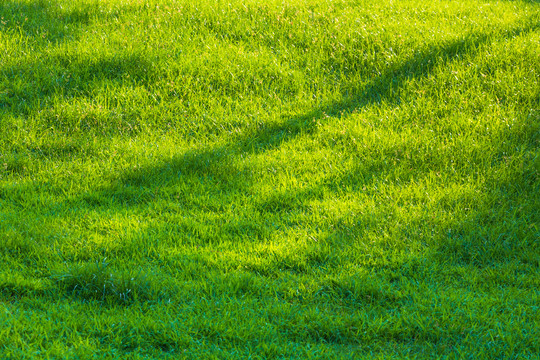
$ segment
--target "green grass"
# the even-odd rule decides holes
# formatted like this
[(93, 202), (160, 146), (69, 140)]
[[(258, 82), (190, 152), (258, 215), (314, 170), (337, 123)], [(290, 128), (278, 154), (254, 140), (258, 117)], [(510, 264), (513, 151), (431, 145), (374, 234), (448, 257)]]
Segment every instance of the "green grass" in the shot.
[(540, 225), (540, 5), (537, 1), (311, 0), (278, 1), (94, 0), (4, 0), (0, 4), (0, 358), (4, 359), (283, 358), (312, 359), (470, 358), (505, 359), (537, 358), (540, 351)]

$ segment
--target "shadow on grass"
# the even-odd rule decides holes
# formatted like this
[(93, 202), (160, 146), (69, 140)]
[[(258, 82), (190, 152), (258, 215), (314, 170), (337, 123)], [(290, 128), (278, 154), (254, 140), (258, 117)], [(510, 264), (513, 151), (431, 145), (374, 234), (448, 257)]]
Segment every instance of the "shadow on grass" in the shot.
[[(57, 96), (67, 99), (88, 98), (99, 89), (111, 85), (135, 83), (146, 81), (151, 77), (152, 71), (151, 63), (139, 54), (131, 54), (119, 56), (108, 56), (95, 59), (89, 62), (76, 59), (76, 55), (64, 55), (54, 58), (48, 62), (37, 61), (21, 65), (4, 67), (0, 71), (8, 85), (0, 95), (0, 110), (7, 110), (10, 114), (28, 116), (38, 111), (48, 110), (47, 103), (52, 97)], [(55, 117), (47, 125), (53, 128), (63, 129), (64, 124)], [(32, 80), (25, 83), (21, 83), (21, 79)], [(40, 90), (36, 93), (36, 84), (38, 84)], [(38, 108), (28, 104), (40, 104)]]
[[(253, 180), (249, 171), (235, 165), (240, 156), (261, 154), (270, 151), (296, 139), (301, 135), (314, 133), (317, 120), (324, 121), (325, 116), (338, 117), (345, 116), (360, 108), (383, 103), (397, 107), (401, 101), (399, 94), (410, 79), (427, 77), (439, 66), (444, 66), (463, 55), (476, 52), (478, 48), (501, 36), (501, 34), (470, 34), (464, 39), (454, 40), (428, 48), (402, 62), (389, 65), (385, 71), (366, 85), (357, 88), (343, 96), (342, 100), (322, 106), (300, 116), (296, 116), (279, 123), (261, 125), (255, 129), (233, 137), (225, 144), (215, 147), (194, 149), (179, 155), (172, 160), (137, 170), (132, 170), (119, 174), (113, 185), (92, 190), (53, 207), (80, 208), (105, 212), (112, 209), (143, 210), (162, 200), (178, 203), (189, 210), (202, 209), (208, 212), (224, 213), (230, 198), (244, 197), (250, 203)], [(234, 224), (221, 224), (210, 219), (204, 224), (191, 223), (187, 220), (170, 229), (163, 228), (150, 230), (183, 232), (195, 242), (212, 243), (225, 235), (260, 241), (266, 238), (277, 229), (265, 221), (264, 216), (283, 220), (284, 214), (306, 210), (304, 203), (322, 196), (330, 183), (334, 189), (347, 182), (358, 192), (363, 185), (369, 186), (374, 183), (376, 177), (384, 176), (391, 171), (392, 165), (381, 158), (366, 164), (357, 164), (353, 170), (337, 177), (331, 176), (323, 180), (324, 184), (312, 184), (305, 189), (294, 192), (275, 192), (272, 197), (251, 204)], [(63, 64), (72, 75), (85, 81), (95, 79), (99, 80), (120, 81), (127, 75), (146, 81), (143, 69), (150, 65), (141, 58), (114, 58), (99, 60), (89, 66), (90, 71), (78, 72), (76, 65)], [(492, 255), (496, 249), (489, 244), (490, 239), (474, 233), (474, 227), (469, 224), (457, 223), (458, 242), (451, 238), (437, 250), (441, 258), (447, 255), (457, 257), (459, 261), (475, 263), (474, 259)], [(507, 30), (502, 37), (508, 39), (521, 34), (539, 30), (537, 22)], [(69, 83), (59, 83), (37, 96), (48, 96), (58, 90), (66, 97), (77, 93), (77, 88), (70, 88)], [(20, 114), (25, 112), (17, 108), (24, 94), (24, 90), (7, 103), (7, 112)], [(4, 73), (27, 73), (38, 64), (31, 64), (24, 67), (3, 68)], [(517, 177), (498, 183), (487, 184), (502, 191), (513, 182), (522, 182), (522, 178)], [(539, 188), (533, 174), (528, 174), (533, 183), (521, 190), (532, 197)], [(47, 30), (57, 39), (65, 39), (66, 35), (59, 30), (61, 22)], [(62, 21), (77, 21), (82, 27), (88, 20), (84, 15), (74, 15)], [(349, 237), (347, 228), (337, 226), (335, 230), (336, 236), (344, 238)], [(520, 199), (517, 195), (509, 193), (508, 200), (512, 205)], [(17, 6), (11, 2), (1, 8), (4, 13)], [(483, 222), (486, 214), (478, 214), (478, 220), (469, 220)], [(35, 22), (47, 19), (47, 15), (42, 14)], [(176, 187), (180, 182), (185, 186), (181, 192)], [(292, 218), (289, 223), (298, 226), (298, 220)], [(505, 219), (491, 219), (497, 224), (501, 224)], [(213, 227), (223, 227), (220, 231), (207, 230)], [(37, 14), (44, 8), (35, 4)], [(471, 249), (478, 254), (468, 258)], [(147, 238), (155, 235), (146, 230)], [(486, 241), (485, 247), (478, 247), (480, 243)], [(510, 234), (509, 240), (520, 235)], [(29, 26), (28, 31), (39, 32)], [(510, 253), (505, 251), (497, 254), (506, 255)], [(254, 221), (252, 214), (259, 215)], [(38, 109), (28, 109), (30, 113)], [(364, 175), (359, 181), (359, 173)], [(420, 177), (429, 175), (420, 173)]]
[(3, 0), (0, 4), (0, 31), (16, 33), (35, 40), (37, 44), (44, 46), (49, 42), (55, 45), (64, 42), (77, 40), (79, 32), (92, 23), (98, 16), (101, 21), (115, 18), (125, 13), (135, 11), (139, 8), (135, 5), (123, 4), (119, 7), (104, 10), (99, 3), (78, 4), (74, 9), (67, 6), (62, 6), (55, 1), (41, 0)]
[[(257, 128), (232, 138), (226, 143), (219, 146), (192, 150), (177, 156), (173, 160), (145, 168), (127, 171), (119, 175), (113, 186), (98, 189), (70, 200), (74, 204), (84, 204), (90, 208), (106, 210), (114, 206), (144, 208), (155, 202), (164, 200), (179, 203), (185, 209), (204, 209), (218, 214), (226, 211), (227, 204), (231, 199), (241, 197), (251, 199), (253, 179), (249, 171), (236, 165), (240, 156), (261, 154), (277, 148), (301, 135), (309, 134), (315, 131), (315, 123), (327, 116), (338, 117), (345, 116), (362, 107), (384, 103), (395, 106), (400, 104), (399, 91), (411, 79), (429, 76), (435, 67), (443, 66), (465, 54), (470, 54), (501, 35), (478, 34), (429, 48), (398, 64), (390, 65), (386, 71), (366, 85), (355, 90), (354, 94), (344, 95), (343, 100), (329, 104), (297, 117), (290, 118), (278, 124), (264, 124)], [(357, 164), (353, 170), (337, 176), (332, 175), (317, 184), (312, 184), (301, 190), (274, 192), (269, 197), (250, 203), (248, 213), (242, 214), (236, 223), (223, 226), (218, 223), (194, 224), (182, 223), (174, 229), (203, 244), (220, 242), (224, 235), (259, 241), (266, 238), (276, 229), (259, 218), (286, 219), (288, 213), (309, 213), (308, 201), (324, 198), (324, 194), (348, 186), (354, 192), (360, 192), (362, 187), (373, 185), (377, 179), (387, 177), (392, 171), (392, 164), (382, 157), (367, 163)], [(459, 220), (453, 224), (454, 231), (434, 247), (434, 260), (452, 259), (456, 262), (482, 266), (488, 262), (506, 259), (522, 247), (529, 248), (533, 245), (530, 241), (531, 232), (527, 230), (521, 234), (514, 231), (520, 226), (505, 226), (505, 220), (521, 221), (518, 216), (507, 219), (493, 218), (483, 210), (473, 214), (465, 220)], [(525, 172), (516, 173), (501, 181), (494, 180), (486, 185), (491, 194), (499, 193), (509, 211), (518, 208), (520, 196), (533, 197), (538, 190), (537, 174), (528, 167)], [(535, 23), (527, 25), (518, 26), (503, 33), (505, 39), (537, 30), (540, 26)], [(350, 235), (350, 228), (336, 224), (334, 237), (345, 239)], [(409, 179), (422, 179), (430, 174), (424, 166), (424, 170), (411, 174)], [(530, 128), (528, 134), (506, 134), (508, 138), (533, 136), (534, 128)], [(191, 184), (187, 192), (183, 193), (174, 187), (180, 183)], [(528, 184), (518, 191), (507, 191), (512, 184)], [(529, 213), (526, 223), (534, 223), (538, 220), (536, 215)], [(299, 226), (298, 220), (293, 216), (288, 224)], [(357, 218), (360, 223), (369, 223), (369, 218)], [(221, 226), (222, 230), (211, 231), (207, 229)], [(249, 217), (258, 213), (258, 220)], [(194, 194), (199, 188), (202, 194)], [(372, 223), (375, 227), (382, 224)], [(523, 236), (530, 237), (523, 241)]]
[(0, 5), (0, 16), (2, 20), (0, 31), (5, 32), (15, 32), (34, 39), (35, 40), (47, 40), (53, 43), (74, 40), (76, 35), (76, 30), (90, 23), (91, 18), (88, 12), (82, 10), (68, 11), (64, 11), (49, 2), (43, 1), (24, 2), (5, 0)]
[[(50, 114), (55, 98), (68, 101), (86, 100), (94, 96), (97, 90), (104, 89), (109, 85), (151, 83), (152, 65), (141, 53), (101, 54), (88, 59), (75, 52), (61, 51), (63, 44), (79, 41), (81, 34), (99, 17), (100, 21), (116, 18), (124, 13), (136, 11), (137, 6), (125, 5), (110, 9), (102, 9), (100, 4), (84, 4), (73, 9), (48, 1), (23, 2), (19, 1), (4, 1), (0, 3), (1, 31), (6, 33), (9, 37), (22, 44), (28, 43), (35, 56), (26, 56), (24, 62), (15, 62), (8, 56), (4, 63), (0, 65), (0, 112), (7, 117), (21, 117), (30, 118), (36, 114), (45, 112), (44, 126), (61, 131), (74, 126), (78, 119), (69, 119), (70, 114)], [(86, 123), (81, 127), (94, 129), (99, 127), (99, 119), (85, 119)], [(43, 49), (49, 49), (44, 54)]]
[[(342, 100), (319, 107), (308, 113), (290, 118), (280, 123), (268, 124), (263, 124), (251, 131), (246, 129), (243, 134), (233, 137), (224, 145), (212, 148), (191, 150), (166, 164), (139, 170), (135, 172), (128, 172), (119, 178), (127, 184), (152, 184), (165, 173), (169, 172), (196, 174), (200, 176), (207, 176), (217, 175), (218, 169), (230, 167), (232, 160), (241, 154), (257, 154), (274, 149), (285, 143), (293, 140), (301, 134), (309, 134), (315, 131), (317, 120), (322, 120), (326, 117), (341, 117), (349, 115), (356, 110), (366, 106), (379, 104), (383, 102), (396, 106), (400, 104), (401, 100), (399, 96), (400, 91), (410, 79), (428, 77), (436, 66), (443, 66), (465, 54), (475, 53), (479, 47), (497, 38), (501, 39), (500, 34), (487, 34), (470, 34), (463, 39), (451, 41), (431, 47), (417, 53), (412, 57), (402, 63), (390, 65), (383, 73), (372, 80), (366, 85), (355, 89), (352, 93), (344, 94)], [(540, 25), (530, 21), (527, 25), (518, 26), (505, 32), (502, 38), (507, 39), (538, 30)], [(377, 163), (373, 168), (380, 168), (381, 164)], [(221, 180), (228, 180), (222, 177)]]

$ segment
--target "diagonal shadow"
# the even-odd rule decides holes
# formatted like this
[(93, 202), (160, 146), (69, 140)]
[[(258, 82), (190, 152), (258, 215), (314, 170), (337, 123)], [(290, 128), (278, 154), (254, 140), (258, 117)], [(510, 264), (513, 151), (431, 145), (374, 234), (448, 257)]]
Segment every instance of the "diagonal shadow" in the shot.
[[(216, 146), (190, 150), (168, 161), (134, 170), (127, 170), (119, 174), (114, 184), (95, 189), (68, 199), (62, 204), (52, 205), (57, 208), (75, 206), (90, 209), (106, 209), (112, 204), (128, 207), (146, 207), (158, 200), (157, 191), (172, 189), (177, 184), (188, 176), (194, 179), (198, 178), (209, 187), (214, 187), (218, 202), (226, 198), (220, 191), (238, 194), (249, 193), (252, 180), (246, 170), (238, 168), (235, 164), (240, 156), (261, 154), (276, 148), (302, 135), (314, 132), (316, 120), (322, 120), (326, 116), (341, 117), (351, 113), (358, 108), (385, 103), (396, 106), (400, 103), (400, 91), (410, 79), (428, 77), (437, 66), (444, 66), (464, 54), (473, 54), (483, 45), (495, 39), (508, 39), (517, 35), (538, 30), (540, 24), (531, 21), (526, 24), (517, 26), (505, 32), (503, 36), (491, 33), (471, 34), (464, 38), (450, 41), (426, 48), (400, 63), (392, 64), (379, 76), (360, 86), (348, 94), (343, 94), (343, 99), (314, 109), (307, 113), (287, 119), (281, 123), (265, 124), (230, 138), (226, 143)], [(322, 184), (312, 184), (308, 188), (292, 195), (280, 194), (254, 205), (263, 211), (273, 213), (303, 206), (292, 199), (305, 198), (310, 199), (319, 196)], [(388, 172), (390, 166), (381, 159), (370, 164), (359, 164), (353, 171), (362, 171), (372, 175), (362, 179), (367, 186), (375, 180), (373, 174)], [(337, 177), (329, 177), (324, 183), (340, 183), (356, 175), (351, 172)]]
[[(321, 120), (326, 116), (342, 117), (361, 107), (386, 103), (397, 106), (400, 102), (399, 92), (410, 79), (426, 77), (438, 66), (443, 66), (465, 54), (475, 53), (480, 46), (502, 36), (498, 34), (485, 33), (473, 35), (425, 49), (400, 64), (391, 65), (384, 73), (339, 101), (316, 109), (300, 116), (290, 118), (282, 123), (265, 125), (232, 138), (224, 144), (217, 146), (190, 150), (169, 161), (136, 170), (129, 170), (121, 174), (114, 185), (102, 188), (69, 200), (75, 203), (84, 203), (94, 208), (105, 208), (113, 202), (124, 207), (144, 207), (159, 199), (156, 193), (162, 189), (171, 189), (186, 177), (197, 178), (215, 191), (216, 202), (227, 201), (224, 192), (236, 194), (248, 194), (253, 181), (245, 170), (237, 167), (236, 161), (240, 156), (264, 153), (298, 137), (313, 132), (316, 120)], [(271, 216), (302, 209), (305, 203), (321, 196), (329, 183), (337, 187), (362, 173), (362, 184), (356, 182), (359, 186), (372, 184), (378, 175), (389, 174), (392, 166), (383, 159), (366, 164), (359, 164), (352, 170), (338, 176), (332, 175), (320, 183), (310, 185), (306, 188), (289, 192), (275, 192), (269, 197), (249, 205)], [(453, 225), (461, 234), (461, 243), (450, 237), (432, 249), (434, 258), (451, 257), (464, 262), (478, 261), (483, 256), (494, 255), (502, 259), (516, 249), (511, 246), (503, 249), (495, 242), (492, 247), (478, 245), (485, 240), (470, 232), (469, 225), (459, 221)], [(242, 227), (240, 231), (256, 239), (265, 238), (268, 233), (252, 225), (246, 228), (241, 221), (229, 229), (232, 234), (237, 230), (234, 226)], [(538, 23), (517, 26), (505, 32), (503, 38), (508, 39), (521, 34), (537, 31), (540, 27)], [(347, 237), (347, 229), (336, 228), (337, 236)], [(539, 187), (532, 185), (523, 190), (532, 195)], [(484, 222), (486, 214), (476, 213), (478, 223)], [(495, 191), (504, 187), (506, 183), (494, 183)], [(468, 258), (471, 246), (477, 253), (473, 258)], [(509, 194), (508, 201), (515, 203), (518, 199)], [(359, 218), (360, 223), (370, 219)], [(193, 231), (189, 228), (183, 228), (185, 232)], [(522, 179), (516, 175), (515, 182)], [(216, 204), (216, 212), (220, 210)]]
[[(292, 140), (301, 134), (309, 134), (315, 130), (316, 122), (327, 116), (338, 117), (345, 116), (360, 108), (384, 102), (398, 106), (400, 102), (399, 92), (410, 79), (427, 77), (436, 66), (443, 66), (464, 54), (475, 53), (480, 46), (497, 38), (501, 39), (501, 34), (482, 33), (469, 35), (463, 39), (455, 40), (427, 48), (401, 63), (392, 65), (386, 69), (383, 73), (366, 84), (356, 89), (341, 100), (315, 109), (308, 113), (290, 118), (282, 123), (272, 124), (263, 124), (258, 128), (236, 136), (221, 146), (191, 150), (164, 164), (127, 172), (119, 177), (119, 181), (126, 184), (137, 185), (160, 183), (164, 173), (183, 173), (196, 174), (203, 177), (214, 176), (225, 182), (232, 182), (221, 174), (219, 169), (233, 166), (231, 160), (242, 154), (257, 154), (274, 149), (284, 143)], [(505, 32), (502, 39), (508, 39), (521, 34), (535, 31), (540, 28), (540, 24), (530, 21), (523, 25), (519, 25)]]

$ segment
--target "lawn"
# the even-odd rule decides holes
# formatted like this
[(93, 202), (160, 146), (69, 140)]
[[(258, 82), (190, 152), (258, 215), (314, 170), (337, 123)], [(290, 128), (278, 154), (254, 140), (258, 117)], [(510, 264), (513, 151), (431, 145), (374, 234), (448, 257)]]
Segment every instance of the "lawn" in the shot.
[(455, 359), (537, 359), (540, 352), (540, 5), (537, 1), (445, 0), (1, 0), (0, 11), (0, 359), (273, 359)]

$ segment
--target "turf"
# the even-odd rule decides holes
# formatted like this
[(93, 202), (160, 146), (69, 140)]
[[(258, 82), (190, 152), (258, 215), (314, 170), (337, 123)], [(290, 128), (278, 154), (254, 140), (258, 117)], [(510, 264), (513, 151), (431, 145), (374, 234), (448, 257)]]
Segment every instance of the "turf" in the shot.
[(392, 0), (216, 0), (4, 0), (0, 2), (0, 357), (4, 359), (282, 358), (309, 359), (471, 358), (510, 359), (538, 358), (540, 351), (539, 265), (540, 213), (540, 5), (537, 1)]

